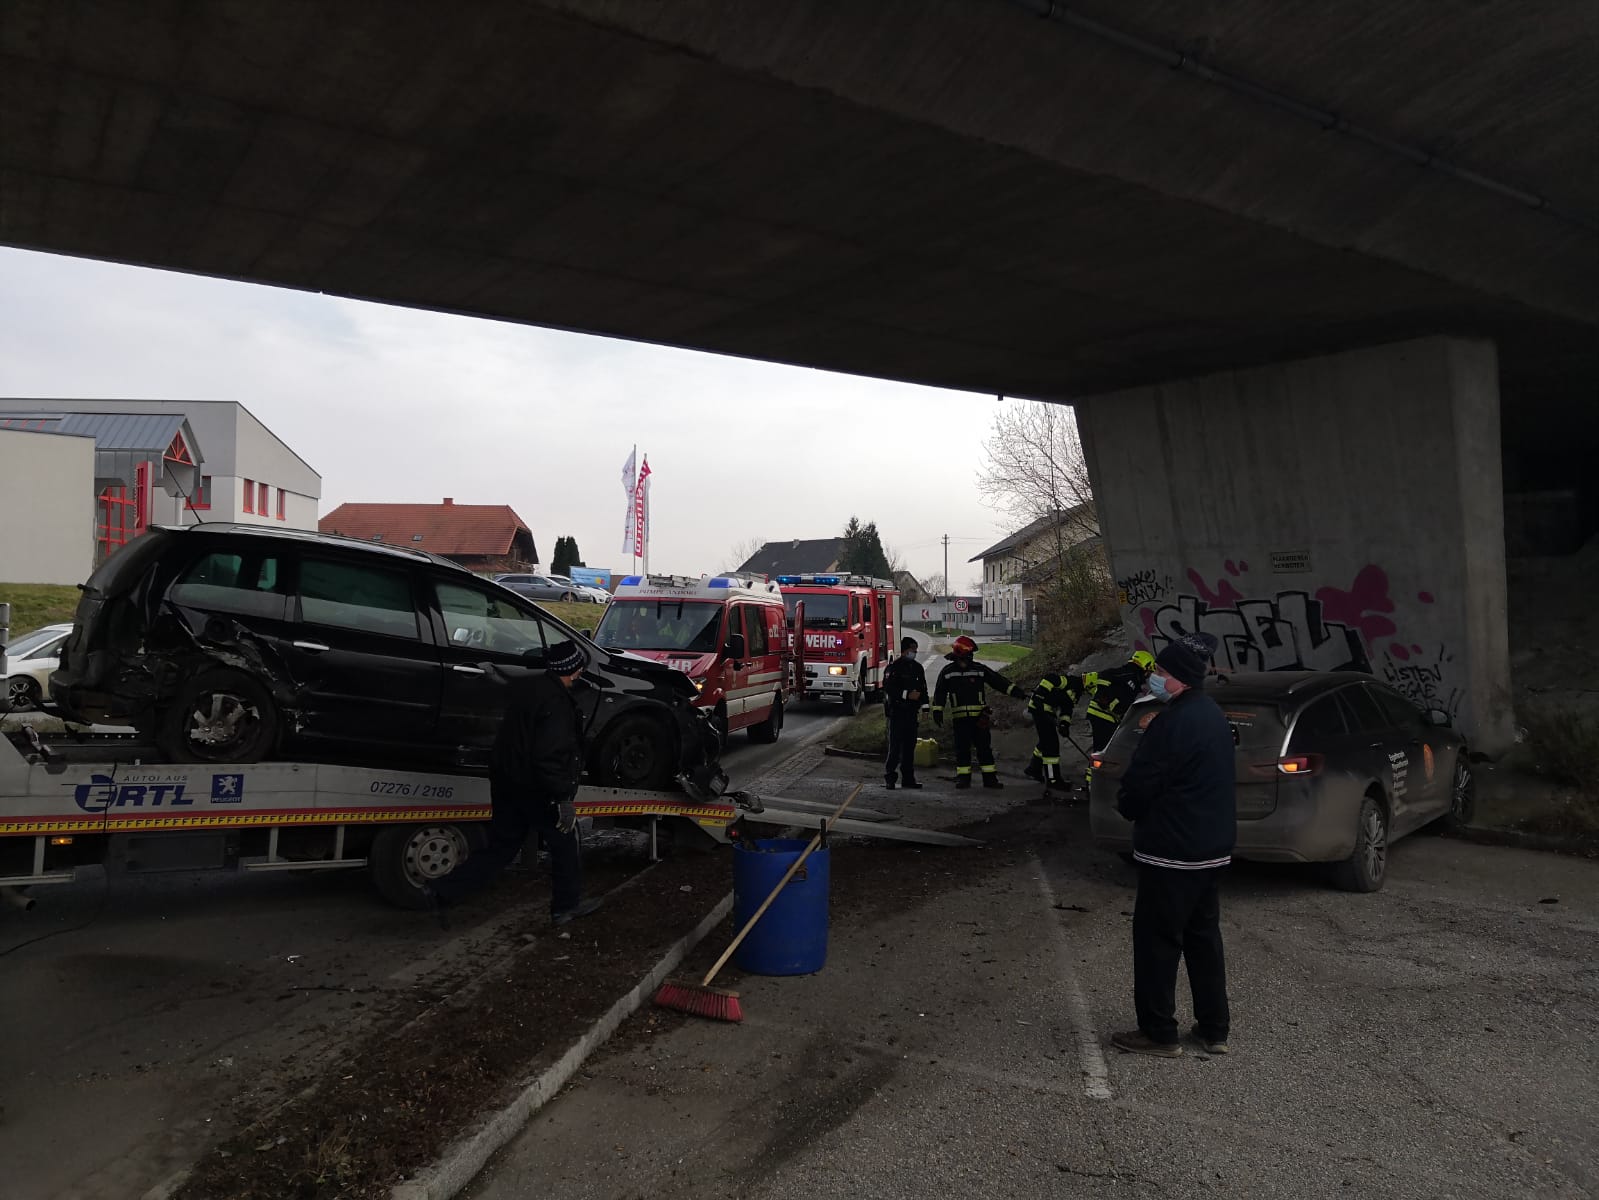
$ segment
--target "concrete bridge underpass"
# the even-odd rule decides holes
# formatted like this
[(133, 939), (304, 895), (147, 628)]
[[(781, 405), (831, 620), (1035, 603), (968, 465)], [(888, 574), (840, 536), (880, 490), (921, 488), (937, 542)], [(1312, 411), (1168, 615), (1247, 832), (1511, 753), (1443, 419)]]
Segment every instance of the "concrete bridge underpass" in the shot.
[(1599, 10), (1585, 0), (1556, 0), (1533, 16), (1508, 0), (1195, 5), (1173, 0), (880, 0), (872, 4), (740, 0), (492, 0), (468, 6), (370, 0), (262, 5), (10, 0), (0, 15), (0, 243), (960, 388), (1078, 403), (1133, 633), (1154, 643), (1193, 622), (1222, 631), (1234, 661), (1364, 664), (1459, 719), (1491, 750), (1508, 736), (1502, 473), (1514, 490), (1567, 491), (1591, 531), (1599, 346)]

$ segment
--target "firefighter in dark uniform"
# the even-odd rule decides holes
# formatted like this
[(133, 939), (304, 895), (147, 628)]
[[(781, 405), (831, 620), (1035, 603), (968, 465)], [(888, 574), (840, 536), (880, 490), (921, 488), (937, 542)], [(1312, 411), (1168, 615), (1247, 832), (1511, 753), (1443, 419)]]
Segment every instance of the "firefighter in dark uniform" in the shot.
[(1050, 673), (1041, 677), (1026, 705), (1034, 723), (1037, 739), (1032, 760), (1022, 773), (1045, 784), (1065, 784), (1060, 765), (1061, 735), (1068, 729), (1074, 707), (1082, 693), (1082, 676), (1075, 674)]
[(906, 637), (901, 641), (900, 654), (887, 668), (883, 677), (884, 704), (888, 730), (888, 747), (885, 765), (885, 786), (894, 789), (897, 769), (900, 784), (907, 789), (920, 789), (924, 786), (915, 779), (915, 757), (918, 717), (929, 709), (929, 692), (924, 670), (916, 657), (918, 644), (914, 638)]
[(523, 850), (530, 833), (537, 830), (549, 852), (551, 873), (551, 917), (557, 926), (588, 915), (602, 906), (600, 899), (583, 899), (580, 852), (575, 801), (583, 764), (583, 718), (572, 692), (580, 683), (587, 656), (576, 644), (566, 640), (549, 648), (545, 672), (520, 682), (504, 716), (492, 752), (490, 768), (491, 815), (487, 844), (426, 890), (441, 924), (447, 924), (446, 911), (466, 895), (486, 885)]
[(993, 756), (989, 713), (985, 700), (985, 685), (1005, 695), (1022, 699), (1024, 693), (1018, 686), (986, 666), (975, 662), (976, 642), (963, 634), (955, 640), (947, 665), (940, 672), (933, 695), (932, 714), (935, 724), (942, 724), (946, 704), (952, 704), (956, 765), (956, 788), (970, 788), (972, 751), (975, 747), (984, 787), (1001, 788)]
[[(1106, 747), (1132, 703), (1143, 691), (1148, 677), (1155, 664), (1155, 658), (1149, 651), (1134, 651), (1127, 663), (1103, 672), (1086, 672), (1082, 677), (1083, 690), (1089, 697), (1088, 715), (1091, 731), (1091, 752), (1097, 754)], [(1091, 762), (1085, 773), (1085, 781), (1091, 785), (1093, 771)]]

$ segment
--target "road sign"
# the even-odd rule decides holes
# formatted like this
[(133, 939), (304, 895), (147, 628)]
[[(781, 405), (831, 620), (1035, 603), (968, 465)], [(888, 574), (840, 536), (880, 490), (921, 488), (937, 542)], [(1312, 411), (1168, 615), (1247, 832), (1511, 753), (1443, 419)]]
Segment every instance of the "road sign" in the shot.
[(919, 610), (920, 615), (918, 619), (922, 621), (930, 621), (934, 619), (934, 614), (932, 609), (924, 607)]
[(962, 597), (958, 597), (953, 600), (953, 608), (955, 612), (962, 613), (968, 612), (968, 603), (966, 599)]

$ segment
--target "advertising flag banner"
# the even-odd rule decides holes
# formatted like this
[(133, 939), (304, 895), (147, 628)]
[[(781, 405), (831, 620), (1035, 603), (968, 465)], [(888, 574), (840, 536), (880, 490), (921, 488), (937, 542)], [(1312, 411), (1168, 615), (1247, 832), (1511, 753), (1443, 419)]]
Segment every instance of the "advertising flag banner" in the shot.
[(632, 519), (634, 533), (633, 554), (637, 557), (646, 556), (648, 544), (648, 491), (651, 472), (646, 455), (640, 468), (634, 492)]
[(626, 516), (621, 550), (625, 554), (633, 553), (636, 529), (635, 524), (635, 500), (637, 451), (635, 446), (623, 468), (622, 479), (626, 501)]

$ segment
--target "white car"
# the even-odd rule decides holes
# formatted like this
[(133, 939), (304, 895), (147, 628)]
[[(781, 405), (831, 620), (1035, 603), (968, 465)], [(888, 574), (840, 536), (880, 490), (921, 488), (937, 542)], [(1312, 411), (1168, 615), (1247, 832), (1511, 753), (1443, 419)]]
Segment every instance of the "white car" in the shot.
[(580, 602), (590, 602), (598, 604), (607, 604), (611, 598), (610, 593), (600, 588), (590, 585), (577, 583), (568, 576), (564, 575), (549, 575), (545, 577), (570, 588)]
[(48, 679), (58, 666), (60, 649), (73, 628), (72, 623), (50, 625), (18, 638), (5, 648), (0, 660), (0, 677), (5, 681), (5, 693), (0, 699), (0, 711), (24, 712), (38, 708), (43, 697), (48, 695)]

